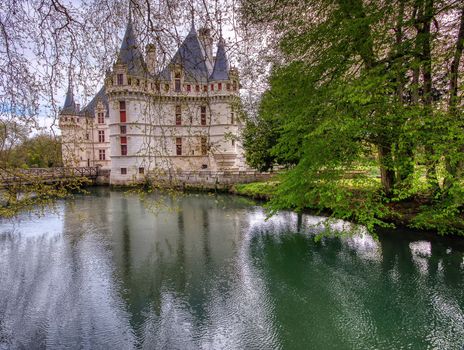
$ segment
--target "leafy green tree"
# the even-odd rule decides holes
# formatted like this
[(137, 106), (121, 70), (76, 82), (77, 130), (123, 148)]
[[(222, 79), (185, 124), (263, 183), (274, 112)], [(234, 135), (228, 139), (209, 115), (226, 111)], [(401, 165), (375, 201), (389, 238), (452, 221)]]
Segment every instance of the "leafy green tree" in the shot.
[[(459, 63), (462, 44), (460, 25), (464, 6), (453, 1), (423, 0), (371, 1), (353, 0), (309, 0), (300, 2), (289, 0), (276, 3), (243, 1), (242, 14), (246, 22), (272, 29), (278, 39), (275, 64), (269, 82), (270, 88), (262, 100), (260, 114), (263, 119), (272, 120), (279, 133), (270, 153), (277, 159), (296, 159), (298, 164), (285, 175), (270, 205), (273, 210), (291, 207), (299, 210), (308, 207), (331, 210), (337, 217), (353, 218), (371, 227), (385, 223), (383, 219), (391, 215), (389, 203), (413, 199), (418, 196), (426, 196), (428, 208), (437, 209), (437, 222), (460, 220), (463, 201), (461, 180), (454, 174), (462, 156), (462, 108), (456, 80), (462, 72)], [(440, 29), (443, 24), (455, 34), (454, 45), (444, 45), (442, 40), (447, 34)], [(452, 57), (450, 86), (448, 94), (446, 86), (449, 57)], [(377, 166), (380, 182), (367, 170)], [(444, 178), (448, 180), (453, 191), (445, 191)], [(446, 97), (451, 102), (452, 108), (446, 108)], [(450, 165), (447, 172), (444, 161), (447, 157)]]

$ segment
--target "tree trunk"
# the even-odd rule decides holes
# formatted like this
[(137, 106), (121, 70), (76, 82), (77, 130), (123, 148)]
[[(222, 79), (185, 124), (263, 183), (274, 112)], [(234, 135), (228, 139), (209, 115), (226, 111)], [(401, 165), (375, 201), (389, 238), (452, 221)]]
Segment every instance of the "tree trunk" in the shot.
[[(433, 17), (433, 7), (434, 5), (433, 0), (425, 0), (423, 24), (421, 36), (422, 48), (422, 73), (424, 92), (424, 96), (423, 100), (426, 123), (432, 118), (432, 73), (431, 50), (431, 24)], [(430, 143), (426, 143), (425, 147), (426, 157), (426, 177), (428, 183), (434, 192), (439, 190), (439, 186), (436, 169), (436, 162), (434, 159), (434, 152), (433, 147)]]
[[(464, 47), (464, 5), (461, 11), (460, 24), (458, 34), (456, 41), (455, 51), (450, 68), (449, 96), (448, 107), (449, 116), (453, 119), (458, 117), (456, 109), (458, 102), (458, 75), (460, 62)], [(446, 167), (448, 175), (445, 179), (444, 188), (448, 189), (452, 184), (459, 177), (462, 172), (462, 164), (459, 164), (448, 156), (446, 159)], [(464, 150), (460, 149), (457, 151), (464, 151)]]
[[(397, 96), (397, 101), (399, 105), (404, 106), (405, 101), (404, 98), (404, 87), (406, 82), (404, 68), (404, 60), (403, 56), (404, 52), (403, 43), (403, 28), (404, 22), (405, 0), (399, 0), (399, 4), (396, 27), (395, 30), (395, 46), (396, 56), (398, 57), (397, 68), (397, 86), (396, 90)], [(412, 143), (407, 139), (407, 135), (403, 135), (403, 137), (397, 144), (397, 151), (395, 155), (398, 159), (397, 160), (399, 165), (397, 177), (397, 184), (403, 184), (408, 179), (413, 172), (414, 168), (412, 160), (414, 155), (413, 156)]]
[(385, 196), (390, 196), (393, 190), (395, 178), (395, 173), (392, 167), (392, 156), (391, 158), (392, 153), (390, 147), (383, 145), (378, 145), (378, 154), (380, 167), (381, 183), (384, 190)]

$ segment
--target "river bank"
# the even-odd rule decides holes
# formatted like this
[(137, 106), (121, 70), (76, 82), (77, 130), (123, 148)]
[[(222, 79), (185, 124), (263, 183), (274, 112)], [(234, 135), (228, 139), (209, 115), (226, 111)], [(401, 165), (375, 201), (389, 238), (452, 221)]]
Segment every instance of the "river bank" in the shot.
[[(429, 234), (431, 233), (442, 236), (448, 235), (462, 239), (464, 236), (464, 218), (454, 219), (454, 220), (438, 215), (429, 198), (421, 197), (415, 197), (412, 199), (387, 203), (384, 204), (387, 214), (380, 218), (384, 223), (392, 225), (397, 228), (406, 228)], [(278, 186), (279, 181), (271, 181), (267, 182), (259, 182), (244, 184), (237, 184), (228, 189), (230, 193), (268, 202), (273, 196)], [(309, 206), (304, 211), (330, 216), (333, 215), (333, 211), (328, 208), (313, 207)], [(341, 217), (333, 216), (336, 218), (358, 222), (353, 218)], [(378, 230), (379, 226), (374, 229)]]

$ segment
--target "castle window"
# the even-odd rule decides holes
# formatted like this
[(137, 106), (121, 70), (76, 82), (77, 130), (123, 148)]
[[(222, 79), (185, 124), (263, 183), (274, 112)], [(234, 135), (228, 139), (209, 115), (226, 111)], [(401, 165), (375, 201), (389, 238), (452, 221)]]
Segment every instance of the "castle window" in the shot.
[(233, 119), (235, 119), (234, 116), (234, 112), (231, 112), (231, 124), (234, 124), (235, 120)]
[(100, 149), (99, 152), (99, 160), (105, 160), (105, 151), (104, 149)]
[(233, 83), (233, 91), (237, 91), (237, 83), (235, 80)]
[(196, 92), (200, 92), (200, 87), (201, 86), (197, 85), (195, 87)]
[(89, 133), (86, 133), (86, 140), (89, 140)]
[(222, 89), (222, 83), (218, 83), (218, 90), (221, 91)]
[(181, 90), (181, 74), (178, 72), (176, 72), (175, 75), (175, 90), (176, 92), (180, 92)]
[(128, 81), (128, 85), (131, 85), (131, 78), (128, 78), (127, 81)]
[(125, 101), (119, 101), (120, 117), (120, 122), (125, 123), (126, 121), (126, 106)]
[(226, 86), (227, 91), (230, 91), (231, 87), (231, 84), (229, 83), (227, 83)]
[(206, 85), (203, 86), (203, 91), (206, 92), (208, 91), (208, 86)]
[(127, 173), (127, 168), (120, 168), (121, 175), (126, 175)]
[(191, 92), (191, 85), (189, 84), (187, 84), (187, 92)]
[(144, 174), (144, 167), (139, 167), (139, 168), (138, 171), (139, 169), (139, 174)]
[(201, 125), (206, 125), (206, 106), (201, 106)]
[(175, 108), (175, 124), (178, 125), (178, 126), (182, 124), (181, 117), (181, 106), (179, 105), (178, 104)]
[(117, 74), (117, 85), (123, 85), (123, 74)]
[(214, 84), (211, 84), (211, 91), (214, 91)]
[(235, 139), (232, 139), (231, 142), (232, 146), (235, 146)]
[(121, 136), (120, 139), (120, 144), (127, 144), (127, 137), (125, 136)]
[(159, 93), (160, 89), (160, 83), (156, 83), (156, 89)]
[(182, 138), (178, 137), (180, 138), (176, 138), (176, 155), (181, 156), (182, 154)]
[(125, 144), (120, 146), (121, 148), (121, 154), (122, 156), (126, 156), (127, 154), (127, 145), (126, 146)]
[(104, 130), (99, 130), (98, 133), (98, 139), (100, 143), (106, 142), (105, 141), (105, 139)]
[(207, 138), (205, 137), (201, 137), (201, 154), (203, 155), (207, 155)]
[(122, 134), (126, 134), (126, 129), (127, 131), (126, 125), (120, 125), (120, 133)]
[(136, 81), (136, 86), (139, 86), (140, 85), (140, 81), (138, 78)]
[(164, 87), (165, 91), (168, 92), (169, 90), (169, 84), (165, 84)]
[(98, 115), (98, 123), (100, 124), (104, 124), (105, 120), (104, 119), (104, 113), (100, 112), (96, 115)]

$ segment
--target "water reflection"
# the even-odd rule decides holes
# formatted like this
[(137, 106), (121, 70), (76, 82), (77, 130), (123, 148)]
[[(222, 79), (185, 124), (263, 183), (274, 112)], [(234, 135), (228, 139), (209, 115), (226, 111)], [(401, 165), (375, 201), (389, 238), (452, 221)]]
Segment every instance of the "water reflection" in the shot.
[[(137, 197), (114, 191), (98, 190), (93, 195), (61, 203), (58, 213), (41, 218), (22, 217), (19, 224), (3, 222), (0, 227), (0, 348), (142, 348), (191, 349), (368, 348), (460, 348), (464, 333), (464, 273), (462, 244), (441, 240), (418, 240), (416, 235), (381, 234), (377, 242), (365, 234), (352, 237), (334, 237), (315, 242), (311, 235), (323, 229), (315, 226), (321, 218), (284, 212), (268, 220), (261, 209), (238, 197), (224, 196), (192, 195), (179, 198), (157, 198), (165, 204), (155, 215)], [(337, 221), (332, 228), (340, 230), (346, 229), (346, 224)]]

